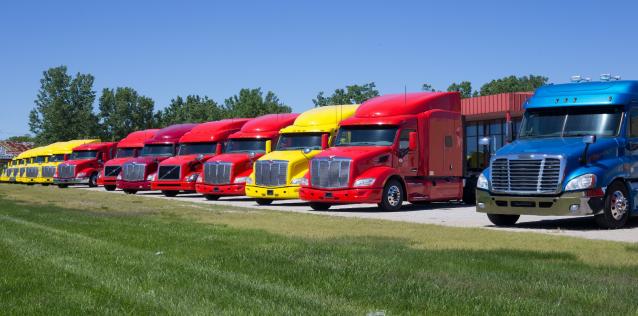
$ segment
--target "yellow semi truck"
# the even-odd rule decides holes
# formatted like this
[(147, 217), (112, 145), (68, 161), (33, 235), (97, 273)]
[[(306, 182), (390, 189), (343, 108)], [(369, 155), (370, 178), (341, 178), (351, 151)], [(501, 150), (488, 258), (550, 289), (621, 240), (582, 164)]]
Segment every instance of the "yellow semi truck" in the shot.
[(15, 178), (15, 182), (20, 183), (26, 183), (26, 170), (29, 165), (30, 165), (32, 157), (32, 153), (34, 152), (34, 149), (30, 149), (21, 153), (17, 156), (18, 162), (18, 172)]
[(31, 157), (29, 158), (29, 162), (26, 166), (26, 168), (23, 179), (23, 182), (27, 184), (33, 184), (38, 183), (38, 179), (40, 175), (42, 165), (47, 162), (47, 155), (45, 151), (45, 146), (32, 149), (29, 153)]
[(280, 130), (280, 134), (275, 150), (263, 156), (256, 161), (252, 173), (247, 181), (245, 191), (247, 196), (255, 198), (258, 204), (263, 205), (271, 204), (273, 200), (290, 199), (299, 199), (299, 188), (303, 178), (308, 171), (308, 163), (311, 158), (329, 146), (341, 121), (353, 115), (358, 105), (334, 105), (314, 108), (305, 112), (298, 116), (293, 125), (287, 127)]
[(11, 175), (12, 177), (13, 171), (13, 164), (15, 160), (14, 158), (7, 163), (6, 168), (3, 169), (1, 174), (0, 177), (0, 182), (7, 183), (5, 182), (9, 182)]
[(84, 144), (100, 142), (100, 139), (85, 139), (83, 140), (73, 140), (65, 142), (59, 142), (48, 145), (43, 150), (44, 155), (48, 156), (47, 162), (41, 165), (41, 171), (39, 175), (36, 179), (36, 182), (45, 185), (53, 184), (53, 176), (55, 175), (58, 165), (67, 160), (72, 152), (73, 148), (77, 147)]

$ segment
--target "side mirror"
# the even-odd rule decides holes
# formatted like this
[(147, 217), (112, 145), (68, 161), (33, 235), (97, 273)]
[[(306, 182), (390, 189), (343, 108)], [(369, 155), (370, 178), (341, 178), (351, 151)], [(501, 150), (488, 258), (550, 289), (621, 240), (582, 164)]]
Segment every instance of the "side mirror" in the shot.
[(312, 152), (312, 148), (304, 148), (302, 151), (303, 153), (307, 155), (308, 154)]
[(216, 146), (216, 152), (215, 150), (216, 155), (218, 155), (222, 154), (223, 148), (222, 143), (217, 143)]
[(479, 145), (485, 146), (489, 146), (490, 144), (490, 138), (488, 137), (484, 137), (480, 139), (479, 140)]
[(196, 158), (196, 160), (200, 162), (204, 160), (205, 157), (204, 154), (199, 154)]
[(417, 148), (417, 133), (415, 132), (410, 132), (409, 135), (409, 150), (411, 151), (415, 151)]
[(270, 153), (272, 150), (272, 141), (270, 140), (266, 140), (265, 145), (265, 153)]
[(321, 148), (323, 149), (327, 149), (329, 146), (329, 134), (325, 133), (323, 133), (321, 139)]
[(511, 143), (513, 140), (513, 135), (514, 131), (513, 130), (513, 126), (514, 126), (512, 121), (508, 121), (505, 126), (506, 129), (505, 134), (505, 139), (506, 143)]
[(250, 160), (254, 160), (256, 156), (256, 153), (252, 151), (248, 154), (248, 155), (250, 159)]

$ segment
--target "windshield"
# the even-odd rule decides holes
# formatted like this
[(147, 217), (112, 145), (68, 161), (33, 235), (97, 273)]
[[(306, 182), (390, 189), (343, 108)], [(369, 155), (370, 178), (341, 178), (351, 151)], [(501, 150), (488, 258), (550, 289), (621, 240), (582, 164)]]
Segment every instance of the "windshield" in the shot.
[(256, 153), (261, 152), (265, 152), (265, 147), (266, 139), (232, 139), (226, 144), (225, 153), (250, 152), (254, 152)]
[(39, 156), (35, 158), (35, 163), (44, 163), (46, 158), (45, 156)]
[(96, 151), (73, 151), (71, 155), (70, 160), (87, 159), (93, 159), (97, 157), (98, 152)]
[(571, 108), (548, 109), (530, 110), (526, 111), (523, 118), (520, 134), (520, 138), (562, 137), (572, 137), (592, 135), (603, 136), (614, 136), (618, 134), (623, 110), (619, 107), (573, 107)]
[(321, 150), (321, 133), (296, 133), (294, 134), (283, 134), (280, 138), (277, 145), (277, 150), (302, 150), (306, 148), (309, 148), (313, 150)]
[(118, 148), (116, 154), (116, 158), (125, 158), (134, 157), (135, 153), (135, 148)]
[(140, 156), (167, 156), (169, 157), (174, 155), (173, 150), (173, 145), (171, 144), (155, 144), (151, 145), (145, 145), (141, 152)]
[(338, 132), (335, 146), (389, 146), (393, 144), (395, 139), (396, 134), (398, 127), (359, 126), (353, 126), (351, 127), (341, 127)]
[(178, 155), (188, 155), (205, 154), (203, 155), (210, 154), (214, 154), (216, 151), (216, 143), (212, 142), (207, 143), (187, 143), (179, 145)]
[(64, 154), (57, 154), (49, 157), (49, 162), (57, 162), (64, 161)]

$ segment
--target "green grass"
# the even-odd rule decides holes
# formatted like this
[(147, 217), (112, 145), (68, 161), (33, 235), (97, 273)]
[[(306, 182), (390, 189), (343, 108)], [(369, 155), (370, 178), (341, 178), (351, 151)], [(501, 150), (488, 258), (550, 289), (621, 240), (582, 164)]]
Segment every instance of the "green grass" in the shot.
[(51, 188), (0, 185), (0, 310), (2, 314), (43, 314), (115, 313), (140, 314), (362, 314), (383, 309), (388, 314), (638, 314), (638, 247), (634, 244), (595, 241), (527, 233), (516, 233), (309, 215), (200, 205), (132, 196)]

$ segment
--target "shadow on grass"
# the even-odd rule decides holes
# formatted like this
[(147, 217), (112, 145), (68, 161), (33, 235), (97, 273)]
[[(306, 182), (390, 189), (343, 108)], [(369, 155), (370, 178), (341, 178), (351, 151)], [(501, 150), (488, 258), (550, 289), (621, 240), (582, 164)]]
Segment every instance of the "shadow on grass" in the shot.
[[(596, 223), (593, 215), (584, 217), (553, 219), (543, 219), (536, 221), (529, 221), (517, 223), (513, 228), (546, 229), (554, 229), (580, 231), (594, 231), (598, 230), (607, 231), (607, 229), (600, 228)], [(630, 230), (638, 228), (638, 218), (630, 218), (626, 226), (618, 230)]]

